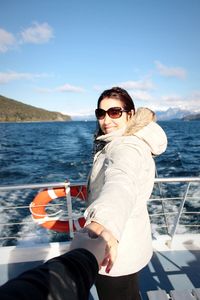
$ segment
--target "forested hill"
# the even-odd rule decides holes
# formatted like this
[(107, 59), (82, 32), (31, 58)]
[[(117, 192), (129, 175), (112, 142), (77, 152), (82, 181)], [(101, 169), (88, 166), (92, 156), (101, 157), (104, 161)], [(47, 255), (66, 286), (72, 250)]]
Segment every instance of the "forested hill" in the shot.
[(43, 109), (31, 106), (15, 100), (0, 95), (0, 122), (16, 122), (37, 121), (67, 121), (71, 120), (71, 117), (67, 115), (62, 114), (58, 112), (53, 112)]

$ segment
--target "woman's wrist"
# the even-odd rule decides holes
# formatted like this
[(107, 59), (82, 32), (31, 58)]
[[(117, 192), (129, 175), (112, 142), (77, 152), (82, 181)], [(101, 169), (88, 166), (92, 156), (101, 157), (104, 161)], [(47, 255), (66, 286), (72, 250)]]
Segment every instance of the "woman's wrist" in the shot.
[(102, 225), (94, 221), (93, 221), (84, 228), (89, 230), (89, 232), (90, 237), (95, 237), (96, 234), (98, 236), (105, 230), (110, 233), (110, 238), (108, 243), (108, 247), (111, 248), (114, 246), (115, 247), (117, 247), (118, 243), (118, 241), (112, 233), (111, 231), (106, 228)]
[(100, 235), (101, 233), (105, 228), (104, 226), (94, 221), (92, 221), (92, 222), (85, 227), (85, 228), (90, 229), (93, 233), (94, 231), (94, 234)]

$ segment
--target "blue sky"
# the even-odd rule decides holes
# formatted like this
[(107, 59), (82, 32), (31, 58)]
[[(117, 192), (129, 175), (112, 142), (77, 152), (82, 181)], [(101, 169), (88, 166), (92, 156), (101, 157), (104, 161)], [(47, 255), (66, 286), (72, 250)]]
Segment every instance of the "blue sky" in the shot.
[(102, 91), (113, 86), (120, 86), (126, 89), (131, 94), (137, 107), (145, 106), (155, 110), (164, 110), (171, 107), (200, 111), (200, 0), (194, 0), (88, 0), (28, 0), (1, 0), (0, 5), (0, 94), (13, 99), (35, 106), (72, 115), (88, 114), (95, 110), (97, 99)]

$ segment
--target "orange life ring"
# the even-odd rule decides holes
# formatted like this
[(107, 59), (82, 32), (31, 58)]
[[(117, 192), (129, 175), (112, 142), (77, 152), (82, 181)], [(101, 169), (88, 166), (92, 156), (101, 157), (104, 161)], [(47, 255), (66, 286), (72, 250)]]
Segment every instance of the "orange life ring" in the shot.
[[(70, 228), (69, 221), (59, 220), (56, 218), (48, 215), (45, 209), (47, 204), (54, 199), (62, 197), (64, 197), (67, 195), (65, 187), (59, 187), (57, 188), (45, 189), (39, 192), (31, 203), (29, 207), (32, 214), (33, 219), (41, 226), (48, 229), (53, 230), (60, 232), (69, 232)], [(82, 185), (78, 185), (80, 186), (73, 186), (69, 188), (71, 196), (86, 201), (86, 197), (87, 193), (86, 186)], [(84, 217), (80, 217), (77, 219), (73, 219), (73, 230), (75, 231), (83, 227), (85, 223), (85, 219)]]

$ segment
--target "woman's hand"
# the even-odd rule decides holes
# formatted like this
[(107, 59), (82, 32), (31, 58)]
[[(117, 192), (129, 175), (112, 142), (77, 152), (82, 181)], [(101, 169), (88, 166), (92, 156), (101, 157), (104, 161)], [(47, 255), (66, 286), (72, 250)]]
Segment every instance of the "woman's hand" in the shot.
[(99, 266), (99, 270), (101, 268), (102, 264), (107, 256), (108, 254), (108, 241), (110, 240), (110, 236), (109, 232), (105, 231), (106, 230), (102, 231), (100, 235), (97, 235), (91, 232), (91, 230), (87, 229), (83, 229), (77, 232), (76, 231), (73, 241), (71, 242), (70, 249), (68, 250), (73, 250), (79, 248), (83, 248), (89, 251), (95, 256)]
[(103, 232), (109, 234), (109, 239), (107, 239), (107, 241), (106, 252), (105, 257), (101, 265), (106, 267), (105, 271), (107, 272), (105, 273), (109, 273), (116, 259), (117, 255), (118, 242), (111, 232), (108, 230), (102, 225), (93, 221), (82, 230), (88, 230), (88, 233), (91, 238), (93, 238), (96, 236), (102, 235)]

